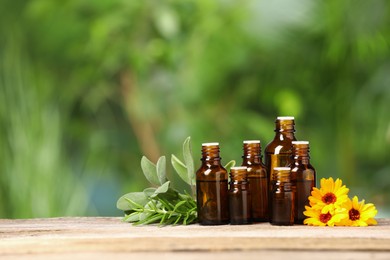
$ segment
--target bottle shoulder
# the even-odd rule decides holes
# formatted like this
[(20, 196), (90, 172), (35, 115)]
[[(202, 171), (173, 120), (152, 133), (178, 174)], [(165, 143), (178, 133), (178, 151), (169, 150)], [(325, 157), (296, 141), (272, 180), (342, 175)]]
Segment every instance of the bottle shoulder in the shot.
[(261, 164), (253, 164), (251, 165), (241, 165), (247, 167), (248, 177), (266, 177), (267, 175), (267, 171), (265, 165)]
[(301, 165), (295, 166), (291, 168), (291, 179), (292, 181), (307, 180), (315, 180), (316, 176), (316, 172), (314, 168), (309, 164), (307, 165)]
[(310, 164), (291, 164), (291, 172), (298, 172), (307, 171), (311, 171), (315, 173), (315, 168)]
[(196, 175), (197, 180), (227, 180), (228, 178), (228, 173), (226, 169), (223, 166), (219, 165), (203, 165), (197, 170)]
[(296, 140), (294, 139), (287, 139), (281, 140), (276, 138), (273, 140), (266, 146), (265, 151), (266, 155), (278, 153), (278, 154), (283, 153), (291, 153), (292, 151), (292, 141)]

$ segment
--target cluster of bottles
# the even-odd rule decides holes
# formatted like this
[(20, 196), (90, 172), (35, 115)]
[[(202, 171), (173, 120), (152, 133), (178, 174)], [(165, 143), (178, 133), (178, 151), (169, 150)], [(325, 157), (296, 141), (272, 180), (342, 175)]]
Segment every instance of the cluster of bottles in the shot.
[(244, 153), (242, 157), (243, 161), (241, 167), (231, 167), (230, 172), (230, 183), (228, 183), (228, 173), (221, 163), (219, 143), (202, 143), (202, 164), (196, 174), (198, 218), (200, 224), (205, 225), (238, 224), (249, 224), (253, 222), (269, 222), (275, 225), (285, 225), (302, 224), (305, 217), (303, 213), (305, 205), (308, 205), (308, 198), (316, 182), (315, 170), (309, 160), (309, 141), (296, 141), (294, 117), (278, 117), (276, 121), (275, 137), (267, 146), (265, 152), (265, 166), (262, 162), (261, 147), (260, 141), (243, 141), (243, 147)]

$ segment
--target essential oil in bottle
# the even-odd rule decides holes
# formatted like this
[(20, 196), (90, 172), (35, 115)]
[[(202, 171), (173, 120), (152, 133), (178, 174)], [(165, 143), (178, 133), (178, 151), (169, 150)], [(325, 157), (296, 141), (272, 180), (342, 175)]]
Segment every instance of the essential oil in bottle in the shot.
[(259, 140), (254, 140), (250, 141), (243, 141), (243, 147), (244, 153), (242, 157), (243, 161), (242, 165), (247, 167), (249, 186), (249, 190), (251, 195), (252, 205), (252, 218), (253, 222), (264, 222), (269, 221), (268, 207), (268, 183), (267, 172), (265, 166), (262, 162), (261, 149), (261, 144)]
[[(274, 178), (273, 169), (276, 167), (287, 167), (291, 165), (292, 161), (292, 144), (291, 142), (296, 140), (294, 133), (295, 131), (295, 127), (294, 117), (286, 116), (288, 117), (277, 117), (275, 124), (275, 131), (276, 133), (274, 138), (267, 146), (265, 150), (265, 162), (267, 173), (269, 192), (269, 201), (273, 200), (272, 199), (271, 186), (272, 181), (274, 181), (273, 176)], [(272, 216), (272, 205), (270, 202), (269, 205), (270, 219)]]
[(291, 177), (291, 172), (289, 167), (273, 167), (272, 194), (272, 201), (271, 199), (272, 207), (272, 216), (269, 222), (273, 225), (294, 225), (294, 192), (292, 188)]
[(294, 222), (298, 224), (303, 224), (303, 222), (306, 217), (303, 213), (305, 210), (305, 205), (309, 206), (309, 202), (308, 198), (311, 194), (311, 192), (316, 183), (316, 173), (314, 167), (310, 164), (309, 147), (309, 141), (292, 141), (293, 149), (293, 162), (291, 165), (291, 179), (295, 193), (295, 199)]
[(198, 220), (200, 225), (220, 225), (229, 223), (229, 213), (228, 190), (228, 174), (225, 168), (221, 165), (221, 161), (219, 143), (204, 143), (202, 146), (202, 157), (201, 159), (202, 163), (201, 167), (197, 170), (196, 177), (197, 200)]
[(235, 225), (248, 224), (252, 224), (251, 215), (251, 209), (252, 205), (251, 198), (251, 194), (249, 188), (249, 184), (247, 178), (247, 167), (232, 167), (230, 170), (230, 179), (229, 200), (230, 220), (230, 224)]

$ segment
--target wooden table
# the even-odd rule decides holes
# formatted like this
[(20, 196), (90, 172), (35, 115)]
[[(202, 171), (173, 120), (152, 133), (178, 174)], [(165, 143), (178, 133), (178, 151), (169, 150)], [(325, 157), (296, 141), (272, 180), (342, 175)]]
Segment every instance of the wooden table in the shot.
[(197, 225), (160, 227), (156, 226), (143, 226), (135, 227), (130, 224), (121, 222), (121, 218), (91, 217), (73, 218), (61, 218), (14, 220), (0, 219), (0, 259), (47, 259), (101, 259), (125, 257), (129, 259), (175, 259), (179, 258), (192, 259), (239, 259), (259, 259), (263, 257), (281, 259), (339, 259), (343, 258), (354, 259), (390, 259), (390, 219), (378, 219), (378, 225), (364, 228), (342, 227), (312, 227), (297, 225), (288, 227), (272, 226), (268, 223), (240, 226), (201, 226)]

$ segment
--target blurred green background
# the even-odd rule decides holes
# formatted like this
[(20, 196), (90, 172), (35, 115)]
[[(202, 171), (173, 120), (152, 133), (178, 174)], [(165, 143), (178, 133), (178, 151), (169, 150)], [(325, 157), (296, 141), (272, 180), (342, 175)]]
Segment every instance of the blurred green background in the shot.
[[(224, 164), (233, 158), (241, 163), (242, 139), (261, 139), (264, 148), (274, 135), (274, 121), (277, 115), (295, 116), (298, 140), (310, 140), (312, 161), (319, 177), (340, 177), (351, 190), (349, 195), (356, 195), (376, 204), (380, 217), (389, 217), (390, 181), (390, 2), (385, 0), (369, 1), (338, 1), (281, 0), (267, 1), (197, 0), (146, 1), (128, 0), (67, 0), (63, 1), (41, 0), (0, 0), (0, 218), (15, 218), (93, 215), (122, 215), (116, 208), (116, 198), (127, 192), (140, 190), (148, 186), (142, 174), (139, 162), (143, 153), (155, 162), (160, 155), (181, 154), (181, 144), (187, 136), (191, 136), (194, 155), (198, 168), (201, 142), (219, 141)], [(176, 186), (183, 188), (184, 184), (173, 176), (173, 168), (168, 168)]]

